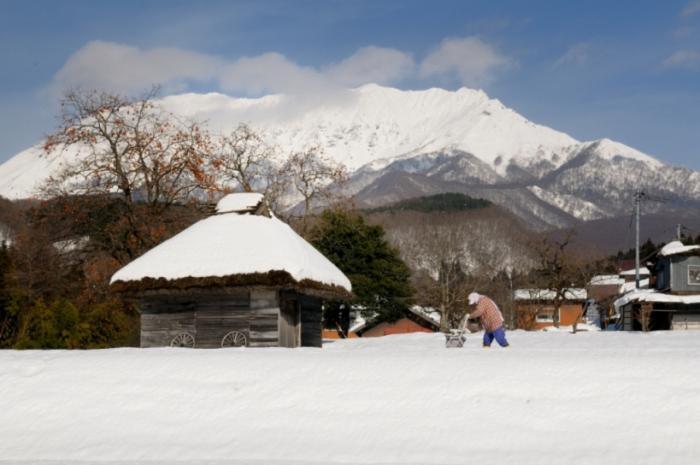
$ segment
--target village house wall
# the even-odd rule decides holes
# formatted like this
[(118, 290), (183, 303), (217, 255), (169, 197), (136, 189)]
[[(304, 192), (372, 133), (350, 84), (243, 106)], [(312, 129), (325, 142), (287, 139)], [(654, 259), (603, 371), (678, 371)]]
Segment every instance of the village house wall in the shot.
[(392, 323), (383, 322), (362, 333), (362, 337), (377, 337), (395, 334), (401, 334), (421, 332), (430, 333), (435, 331), (425, 327), (408, 318), (402, 318)]
[[(554, 303), (527, 303), (521, 302), (516, 304), (516, 312), (531, 312), (536, 314), (540, 318), (536, 318), (532, 329), (538, 330), (553, 326), (553, 318), (547, 318), (546, 315), (552, 315), (555, 310)], [(559, 324), (563, 326), (569, 326), (582, 321), (583, 307), (583, 303), (575, 302), (564, 303), (560, 306), (559, 317)]]
[(691, 285), (690, 274), (700, 273), (700, 256), (692, 255), (694, 256), (677, 256), (671, 257), (670, 270), (670, 283), (672, 292), (691, 293), (689, 292), (700, 293), (700, 283)]

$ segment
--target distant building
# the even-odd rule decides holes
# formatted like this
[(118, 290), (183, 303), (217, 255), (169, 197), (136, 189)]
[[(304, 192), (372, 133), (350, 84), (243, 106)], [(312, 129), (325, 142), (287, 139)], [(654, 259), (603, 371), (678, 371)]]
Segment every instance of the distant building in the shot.
[[(368, 319), (356, 314), (348, 333), (348, 338), (367, 337), (376, 337), (399, 334), (418, 333), (427, 333), (438, 332), (440, 329), (440, 314), (430, 309), (418, 306), (413, 306), (408, 309), (403, 317), (393, 322), (379, 322), (370, 318)], [(323, 336), (328, 339), (337, 339), (341, 337), (338, 331), (330, 329), (324, 329)]]
[[(532, 328), (526, 329), (543, 329), (554, 325), (554, 316), (556, 309), (555, 301), (556, 295), (555, 291), (544, 289), (519, 289), (514, 292), (514, 299), (516, 316), (522, 321), (528, 321), (532, 318)], [(564, 297), (559, 309), (559, 323), (563, 326), (568, 326), (581, 322), (584, 304), (588, 297), (586, 289), (573, 288), (565, 290)]]
[(599, 275), (593, 277), (588, 284), (586, 288), (587, 290), (588, 298), (595, 300), (597, 302), (609, 301), (610, 299), (617, 298), (623, 291), (623, 287), (626, 282), (626, 280), (618, 275)]
[(216, 214), (198, 222), (144, 254), (121, 269), (112, 277), (111, 288), (134, 301), (141, 315), (141, 347), (173, 346), (207, 348), (237, 346), (268, 347), (321, 346), (322, 299), (344, 300), (351, 297), (351, 282), (338, 268), (284, 223), (276, 218), (267, 209), (260, 194), (230, 194), (218, 202)]
[(427, 311), (421, 307), (414, 306), (409, 308), (404, 317), (394, 322), (368, 323), (361, 327), (355, 328), (353, 331), (361, 337), (374, 337), (398, 334), (416, 333), (420, 332), (425, 333), (430, 333), (440, 331), (440, 315), (434, 312)]
[(650, 262), (651, 274), (648, 289), (632, 289), (615, 301), (614, 306), (620, 317), (623, 329), (632, 330), (700, 329), (700, 246), (694, 245), (686, 246), (677, 240), (664, 246)]

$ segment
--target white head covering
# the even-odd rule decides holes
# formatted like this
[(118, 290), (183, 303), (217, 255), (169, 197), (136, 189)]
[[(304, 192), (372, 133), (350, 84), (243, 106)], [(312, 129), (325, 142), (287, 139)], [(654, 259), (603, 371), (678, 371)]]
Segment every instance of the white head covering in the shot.
[(481, 295), (475, 292), (473, 292), (469, 294), (468, 299), (469, 305), (473, 305), (477, 303), (481, 297)]

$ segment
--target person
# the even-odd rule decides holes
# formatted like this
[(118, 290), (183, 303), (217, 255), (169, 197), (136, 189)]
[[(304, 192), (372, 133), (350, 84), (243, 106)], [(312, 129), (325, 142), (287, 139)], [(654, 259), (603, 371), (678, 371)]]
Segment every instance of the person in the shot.
[(471, 319), (480, 318), (483, 329), (484, 327), (483, 345), (484, 349), (490, 347), (494, 339), (503, 347), (508, 347), (509, 343), (506, 339), (504, 323), (504, 319), (498, 307), (494, 301), (488, 297), (474, 292), (468, 296), (469, 305), (476, 305), (476, 309), (467, 316)]

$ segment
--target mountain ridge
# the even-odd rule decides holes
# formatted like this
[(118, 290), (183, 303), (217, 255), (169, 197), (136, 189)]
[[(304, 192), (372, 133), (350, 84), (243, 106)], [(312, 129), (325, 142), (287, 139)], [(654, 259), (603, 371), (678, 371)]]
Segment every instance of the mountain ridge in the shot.
[[(372, 204), (371, 191), (382, 191), (396, 200), (410, 192), (415, 196), (456, 190), (470, 195), (475, 190), (501, 189), (510, 193), (500, 195), (490, 192), (491, 200), (498, 198), (536, 229), (563, 227), (571, 223), (619, 215), (626, 209), (634, 190), (641, 188), (691, 208), (700, 207), (700, 173), (685, 168), (670, 166), (629, 146), (606, 138), (581, 142), (562, 132), (532, 122), (482, 91), (465, 88), (453, 91), (436, 88), (406, 91), (371, 84), (330, 96), (303, 97), (278, 94), (254, 98), (237, 98), (215, 93), (170, 95), (159, 100), (164, 108), (178, 115), (206, 121), (215, 133), (229, 131), (242, 121), (248, 123), (272, 143), (289, 152), (312, 146), (322, 146), (329, 157), (348, 166), (351, 172), (349, 193)], [(32, 197), (38, 184), (72, 157), (70, 151), (51, 159), (42, 156), (40, 146), (33, 146), (0, 165), (0, 195), (11, 198)], [(400, 180), (413, 185), (388, 185), (385, 175), (395, 171), (416, 174)], [(543, 203), (556, 210), (561, 214), (550, 215), (543, 209)], [(381, 190), (371, 185), (379, 182), (383, 183)], [(535, 214), (524, 213), (530, 207)]]

